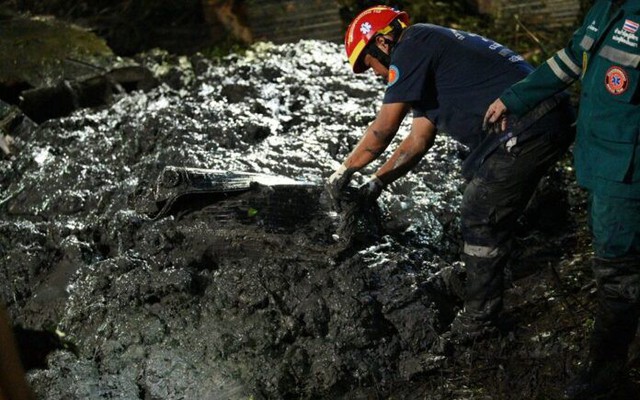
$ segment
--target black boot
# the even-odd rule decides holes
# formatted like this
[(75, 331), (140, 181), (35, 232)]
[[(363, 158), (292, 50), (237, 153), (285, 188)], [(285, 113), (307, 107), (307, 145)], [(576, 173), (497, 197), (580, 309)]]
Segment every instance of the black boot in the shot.
[(588, 358), (575, 380), (570, 383), (565, 391), (565, 399), (607, 399), (620, 385), (626, 378), (626, 368), (628, 348), (637, 325), (637, 316), (628, 304), (605, 301), (605, 305), (600, 305), (591, 339), (590, 348)]
[(594, 264), (594, 271), (598, 285), (598, 307), (594, 329), (591, 338), (588, 359), (575, 380), (566, 388), (564, 398), (573, 400), (584, 399), (607, 399), (627, 379), (626, 368), (629, 346), (634, 338), (638, 324), (639, 312), (640, 284), (640, 270), (637, 265), (631, 266), (624, 262), (618, 262), (616, 266), (613, 261), (597, 260)]
[(467, 274), (465, 288), (464, 308), (457, 315), (451, 325), (449, 337), (454, 344), (466, 344), (497, 333), (495, 324), (496, 318), (503, 305), (504, 268), (507, 259), (506, 254), (501, 254), (495, 257), (480, 257), (463, 254), (462, 259), (465, 263)]

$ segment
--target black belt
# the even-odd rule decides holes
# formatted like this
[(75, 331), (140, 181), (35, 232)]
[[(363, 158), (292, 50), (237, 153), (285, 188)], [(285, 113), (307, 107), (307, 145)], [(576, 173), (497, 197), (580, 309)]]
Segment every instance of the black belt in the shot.
[(485, 160), (491, 154), (502, 144), (514, 137), (518, 137), (520, 142), (530, 138), (538, 132), (526, 130), (532, 125), (558, 106), (564, 102), (569, 102), (569, 94), (562, 92), (544, 100), (531, 110), (521, 117), (511, 121), (505, 133), (498, 135), (489, 133), (472, 153), (467, 158), (463, 163), (462, 168), (462, 174), (465, 179), (469, 180)]
[(531, 110), (521, 117), (512, 122), (510, 128), (506, 133), (500, 136), (500, 143), (505, 142), (512, 137), (518, 136), (525, 140), (529, 135), (522, 135), (528, 128), (547, 114), (547, 113), (555, 108), (563, 102), (569, 102), (569, 95), (563, 92), (562, 92), (544, 100)]

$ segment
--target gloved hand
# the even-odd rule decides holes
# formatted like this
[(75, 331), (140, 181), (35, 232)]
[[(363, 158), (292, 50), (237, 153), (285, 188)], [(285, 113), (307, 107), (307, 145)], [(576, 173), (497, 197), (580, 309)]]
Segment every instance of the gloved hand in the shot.
[(367, 205), (372, 205), (377, 199), (380, 195), (382, 191), (386, 186), (376, 175), (372, 175), (369, 180), (360, 186), (358, 190), (359, 198)]
[(352, 176), (355, 171), (349, 169), (343, 164), (330, 176), (326, 185), (326, 189), (333, 203), (334, 208), (339, 212), (341, 209), (340, 204), (343, 194), (344, 189), (347, 187), (350, 180)]

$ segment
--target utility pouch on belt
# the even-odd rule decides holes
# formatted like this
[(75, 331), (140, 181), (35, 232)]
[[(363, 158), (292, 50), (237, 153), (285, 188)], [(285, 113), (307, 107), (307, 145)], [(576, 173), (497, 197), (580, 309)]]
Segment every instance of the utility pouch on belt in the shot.
[(516, 137), (519, 144), (541, 133), (539, 130), (528, 130), (529, 127), (563, 102), (568, 102), (569, 94), (562, 92), (543, 101), (525, 115), (510, 122), (505, 132), (500, 134), (495, 134), (487, 133), (485, 138), (478, 146), (464, 161), (462, 167), (462, 175), (466, 180), (470, 180), (478, 169), (486, 159), (490, 155), (501, 145), (513, 138)]

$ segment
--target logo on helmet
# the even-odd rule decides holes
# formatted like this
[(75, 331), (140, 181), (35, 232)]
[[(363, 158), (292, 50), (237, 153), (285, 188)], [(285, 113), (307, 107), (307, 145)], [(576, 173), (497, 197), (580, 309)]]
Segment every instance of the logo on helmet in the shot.
[(364, 35), (366, 35), (370, 33), (372, 28), (372, 25), (368, 22), (364, 22), (360, 27), (360, 32)]

